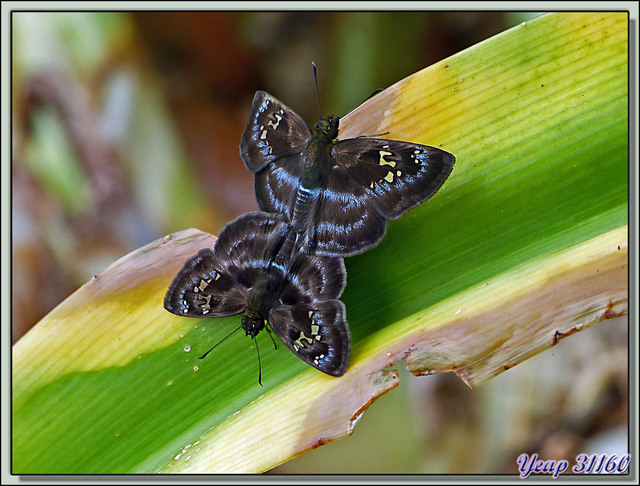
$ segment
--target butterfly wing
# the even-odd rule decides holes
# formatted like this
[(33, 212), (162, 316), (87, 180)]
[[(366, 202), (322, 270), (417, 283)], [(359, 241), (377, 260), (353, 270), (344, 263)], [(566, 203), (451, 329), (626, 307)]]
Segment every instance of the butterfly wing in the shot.
[(222, 230), (214, 247), (214, 253), (221, 260), (228, 262), (236, 267), (251, 266), (259, 265), (265, 268), (278, 252), (289, 232), (289, 226), (286, 222), (284, 216), (276, 214), (269, 214), (262, 212), (250, 212), (242, 215), (227, 224)]
[(292, 156), (301, 162), (302, 154), (311, 135), (311, 129), (304, 120), (282, 102), (263, 91), (258, 91), (254, 97), (249, 123), (242, 135), (240, 147), (240, 154), (248, 169), (254, 173), (259, 171), (269, 164), (284, 156)]
[(217, 258), (212, 249), (203, 249), (196, 255), (188, 260), (174, 278), (165, 296), (164, 306), (167, 311), (177, 315), (191, 317), (221, 317), (233, 315), (243, 312), (246, 306), (246, 298), (248, 294), (248, 286), (240, 284), (224, 262)]
[(453, 155), (438, 148), (401, 141), (370, 138), (354, 138), (338, 142), (332, 148), (333, 159), (340, 171), (344, 171), (344, 176), (357, 182), (366, 192), (367, 198), (373, 201), (375, 205), (386, 218), (394, 219), (428, 199), (439, 189), (451, 173), (455, 160)]
[(311, 211), (305, 235), (302, 244), (305, 251), (318, 255), (338, 257), (350, 256), (361, 252), (377, 244), (383, 237), (386, 231), (386, 218), (382, 215), (365, 189), (360, 182), (347, 174), (339, 166), (334, 166), (330, 173), (325, 187), (318, 198), (314, 201), (315, 206)]
[(287, 269), (287, 282), (281, 291), (280, 302), (286, 305), (292, 305), (339, 298), (346, 284), (346, 272), (342, 258), (336, 258), (307, 255), (302, 253), (295, 253), (290, 262)]
[(303, 305), (278, 306), (270, 311), (268, 321), (271, 328), (282, 342), (295, 354), (308, 364), (325, 373), (334, 376), (342, 376), (346, 370), (349, 361), (351, 340), (346, 318), (346, 311), (343, 303), (338, 300), (329, 300)]
[(291, 218), (297, 192), (303, 172), (302, 153), (297, 153), (284, 156), (260, 170), (255, 175), (254, 182), (256, 198), (261, 210), (266, 212), (283, 214)]

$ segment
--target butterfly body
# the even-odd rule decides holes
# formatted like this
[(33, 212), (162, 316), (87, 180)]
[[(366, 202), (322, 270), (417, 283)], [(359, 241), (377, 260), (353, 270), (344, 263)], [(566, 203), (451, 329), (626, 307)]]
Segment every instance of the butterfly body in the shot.
[(273, 264), (266, 267), (264, 272), (259, 273), (250, 288), (247, 297), (246, 309), (242, 318), (242, 327), (247, 336), (254, 337), (265, 328), (265, 324), (268, 320), (270, 310), (280, 305), (279, 298), (286, 281)]
[(428, 199), (439, 189), (451, 172), (455, 159), (453, 155), (441, 149), (402, 141), (363, 137), (338, 140), (339, 118), (331, 116), (318, 122), (313, 129), (291, 109), (267, 93), (257, 92), (254, 99), (250, 120), (242, 136), (240, 152), (245, 164), (255, 175), (255, 191), (259, 205), (263, 211), (283, 214), (289, 219), (298, 237), (297, 245), (301, 251), (320, 255), (344, 257), (359, 253), (379, 243), (386, 231), (387, 219), (394, 219)]
[(304, 169), (301, 179), (303, 183), (314, 185), (319, 189), (328, 179), (329, 173), (335, 164), (331, 152), (332, 146), (338, 135), (339, 118), (331, 116), (329, 118), (320, 120), (314, 127), (314, 133), (309, 140), (303, 153)]
[(330, 375), (339, 376), (344, 373), (348, 364), (350, 351), (350, 338), (344, 305), (338, 300), (347, 281), (342, 259), (292, 253), (292, 242), (296, 237), (282, 216), (256, 212), (246, 214), (229, 223), (222, 231), (213, 249), (203, 249), (185, 263), (170, 285), (164, 300), (165, 309), (177, 315), (191, 317), (222, 317), (243, 313), (242, 327), (246, 335), (255, 338), (264, 328), (271, 329), (288, 348), (308, 364)]

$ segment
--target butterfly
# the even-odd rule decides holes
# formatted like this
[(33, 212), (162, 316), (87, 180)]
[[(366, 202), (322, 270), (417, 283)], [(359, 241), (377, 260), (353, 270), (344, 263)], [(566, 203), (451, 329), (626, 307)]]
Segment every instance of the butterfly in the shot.
[(298, 237), (300, 251), (319, 255), (344, 257), (362, 252), (378, 244), (385, 234), (388, 219), (395, 219), (428, 199), (440, 188), (451, 172), (455, 161), (454, 155), (438, 148), (402, 141), (363, 137), (338, 140), (339, 117), (321, 118), (312, 130), (304, 120), (282, 102), (265, 92), (259, 90), (255, 95), (249, 122), (241, 137), (240, 152), (246, 167), (254, 173), (255, 193), (261, 210), (286, 215)]
[(283, 343), (301, 359), (318, 370), (333, 376), (342, 376), (348, 365), (351, 343), (344, 304), (338, 300), (345, 286), (346, 275), (342, 259), (304, 254), (292, 251), (294, 233), (281, 215), (254, 212), (244, 214), (225, 226), (212, 249), (202, 249), (185, 263), (171, 283), (164, 300), (164, 308), (175, 315), (200, 318), (230, 316), (244, 312), (241, 327), (253, 340), (262, 329), (272, 330)]

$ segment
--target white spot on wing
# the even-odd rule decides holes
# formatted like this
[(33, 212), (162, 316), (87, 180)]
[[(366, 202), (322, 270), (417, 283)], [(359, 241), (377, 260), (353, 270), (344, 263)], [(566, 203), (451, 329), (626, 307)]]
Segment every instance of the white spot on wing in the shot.
[(279, 124), (282, 119), (282, 116), (278, 114), (274, 114), (275, 118), (276, 118), (276, 122), (270, 121), (267, 124), (267, 125), (272, 127), (274, 130), (278, 128)]
[(379, 165), (383, 166), (384, 165), (388, 165), (392, 167), (396, 167), (396, 162), (394, 161), (388, 161), (383, 158), (388, 155), (393, 155), (392, 152), (385, 151), (380, 149), (379, 153), (380, 157)]

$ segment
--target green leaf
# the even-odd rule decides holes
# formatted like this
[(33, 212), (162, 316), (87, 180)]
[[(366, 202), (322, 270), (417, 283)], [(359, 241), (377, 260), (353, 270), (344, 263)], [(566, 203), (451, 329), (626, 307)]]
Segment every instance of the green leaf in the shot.
[(197, 249), (214, 244), (214, 237), (191, 229), (143, 247), (110, 266), (53, 310), (13, 347), (13, 473), (261, 472), (328, 441), (349, 434), (371, 401), (397, 385), (397, 372), (384, 369), (404, 358), (414, 374), (454, 370), (473, 387), (584, 327), (627, 311), (627, 103), (627, 17), (624, 13), (549, 14), (512, 29), (423, 70), (376, 95), (342, 120), (341, 137), (388, 132), (388, 137), (436, 145), (455, 153), (457, 161), (450, 179), (432, 200), (389, 224), (387, 237), (377, 248), (347, 260), (348, 284), (343, 296), (354, 341), (350, 368), (342, 378), (332, 378), (310, 368), (285, 349), (272, 350), (268, 336), (259, 334), (264, 388), (257, 384), (257, 361), (251, 340), (235, 334), (203, 361), (196, 357), (239, 325), (240, 318), (192, 319), (171, 316), (162, 309), (162, 298), (175, 272)]

